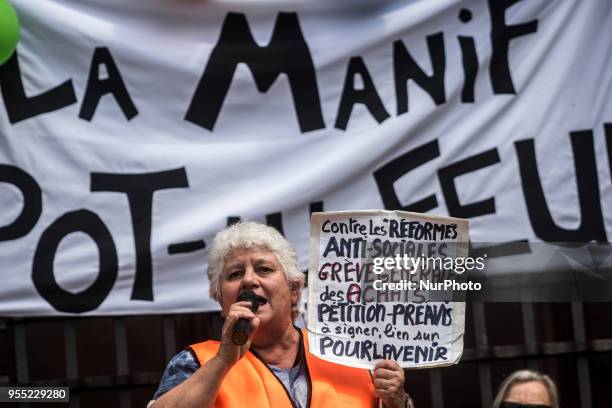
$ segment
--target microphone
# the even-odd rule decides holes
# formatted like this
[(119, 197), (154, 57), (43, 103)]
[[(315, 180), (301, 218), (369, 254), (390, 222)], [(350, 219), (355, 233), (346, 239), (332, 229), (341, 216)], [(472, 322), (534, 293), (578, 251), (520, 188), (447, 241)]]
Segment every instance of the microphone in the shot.
[[(244, 345), (247, 341), (251, 331), (250, 322), (247, 318), (239, 318), (233, 328), (232, 335), (232, 342), (236, 345)], [(251, 302), (251, 311), (256, 312), (260, 304), (260, 299), (254, 292), (250, 291), (245, 291), (240, 294), (237, 301), (247, 301)]]

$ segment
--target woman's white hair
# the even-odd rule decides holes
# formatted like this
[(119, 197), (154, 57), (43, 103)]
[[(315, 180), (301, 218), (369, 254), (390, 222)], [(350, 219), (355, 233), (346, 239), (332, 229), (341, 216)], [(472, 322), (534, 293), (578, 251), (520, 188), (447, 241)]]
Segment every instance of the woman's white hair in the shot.
[(548, 392), (551, 408), (559, 408), (559, 402), (557, 388), (555, 384), (549, 376), (532, 370), (520, 370), (514, 372), (507, 377), (502, 383), (491, 408), (499, 408), (506, 397), (511, 387), (516, 384), (534, 381), (537, 381), (544, 385)]
[(273, 253), (280, 264), (286, 276), (290, 289), (297, 289), (298, 297), (296, 304), (292, 306), (292, 319), (295, 320), (300, 315), (301, 301), (301, 294), (304, 284), (304, 273), (300, 270), (296, 252), (288, 241), (275, 229), (267, 225), (255, 222), (240, 222), (230, 226), (216, 234), (208, 258), (209, 293), (211, 298), (220, 302), (221, 292), (221, 278), (225, 261), (229, 253), (237, 249), (248, 249), (253, 248), (266, 249)]

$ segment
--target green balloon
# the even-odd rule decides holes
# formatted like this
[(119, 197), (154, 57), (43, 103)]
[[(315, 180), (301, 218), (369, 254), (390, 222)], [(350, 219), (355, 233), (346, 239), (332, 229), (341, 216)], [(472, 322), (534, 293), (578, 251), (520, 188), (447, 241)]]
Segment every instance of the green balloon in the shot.
[(13, 53), (16, 47), (19, 37), (19, 23), (16, 12), (7, 0), (0, 0), (0, 65), (4, 63)]

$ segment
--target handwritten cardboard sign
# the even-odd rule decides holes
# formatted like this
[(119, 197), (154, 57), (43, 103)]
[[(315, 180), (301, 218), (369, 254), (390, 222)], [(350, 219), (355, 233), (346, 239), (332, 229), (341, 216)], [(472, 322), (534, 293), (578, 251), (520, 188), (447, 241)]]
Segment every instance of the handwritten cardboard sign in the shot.
[(456, 297), (443, 297), (454, 291), (444, 284), (462, 278), (452, 267), (453, 261), (467, 258), (468, 220), (397, 211), (367, 211), (314, 213), (311, 218), (308, 317), (309, 351), (326, 360), (353, 367), (372, 368), (378, 360), (393, 359), (403, 367), (433, 367), (457, 363), (463, 351), (465, 303), (456, 301)]

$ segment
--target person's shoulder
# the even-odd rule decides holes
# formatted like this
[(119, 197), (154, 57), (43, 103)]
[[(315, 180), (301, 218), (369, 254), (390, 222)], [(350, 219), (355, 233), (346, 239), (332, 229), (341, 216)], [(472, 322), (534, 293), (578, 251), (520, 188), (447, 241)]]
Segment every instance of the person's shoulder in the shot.
[(183, 382), (199, 369), (200, 365), (190, 349), (185, 349), (173, 356), (167, 365), (157, 390), (153, 399), (157, 399), (166, 392)]
[(167, 365), (167, 369), (170, 367), (174, 367), (182, 369), (190, 369), (195, 367), (195, 369), (199, 368), (199, 363), (193, 352), (190, 348), (186, 348), (173, 356)]

